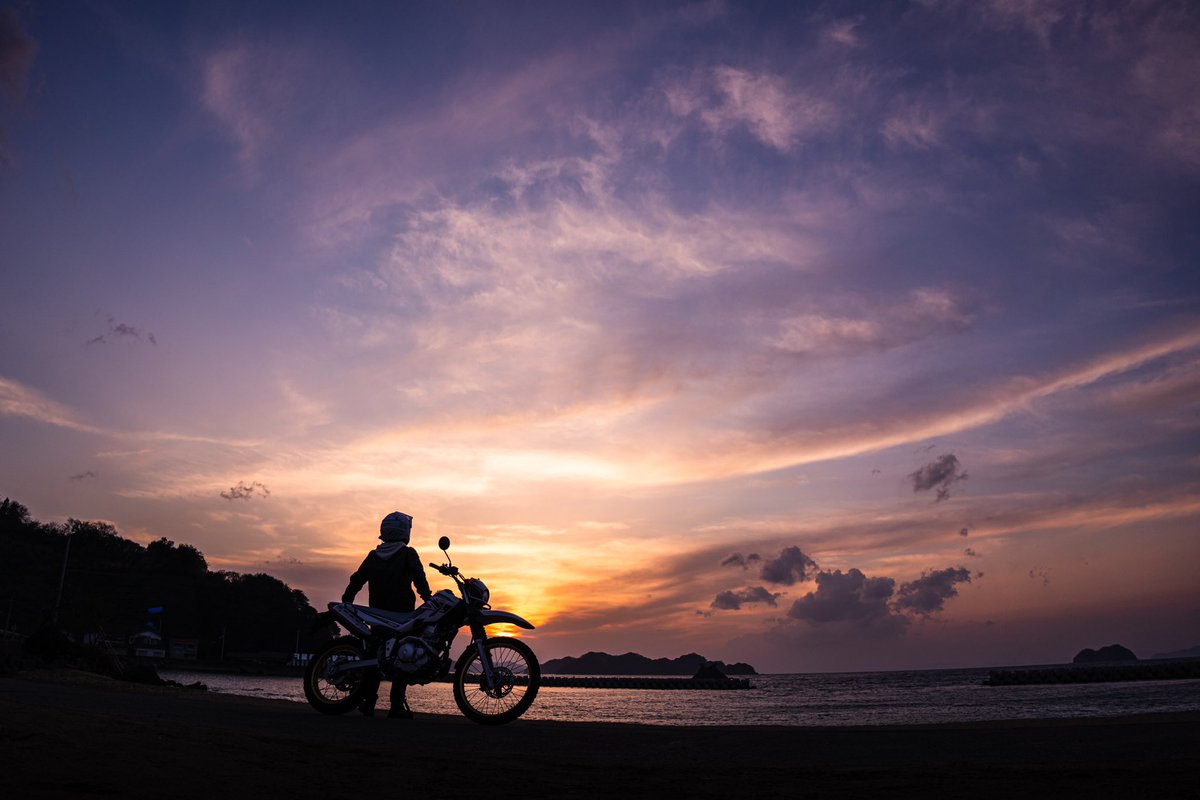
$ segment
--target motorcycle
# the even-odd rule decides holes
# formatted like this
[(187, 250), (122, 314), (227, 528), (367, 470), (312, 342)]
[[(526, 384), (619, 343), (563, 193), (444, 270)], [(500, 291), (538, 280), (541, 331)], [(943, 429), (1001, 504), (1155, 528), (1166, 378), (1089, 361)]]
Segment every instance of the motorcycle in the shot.
[[(385, 679), (420, 685), (444, 679), (452, 673), (453, 695), (459, 710), (468, 718), (480, 724), (504, 724), (519, 718), (534, 703), (540, 683), (540, 663), (530, 647), (518, 638), (486, 635), (486, 625), (505, 623), (532, 630), (534, 626), (515, 614), (490, 608), (488, 587), (478, 578), (464, 578), (449, 557), (450, 539), (443, 535), (437, 544), (446, 556), (446, 564), (429, 566), (455, 581), (459, 595), (448, 589), (439, 590), (413, 612), (395, 612), (349, 603), (329, 603), (327, 615), (350, 633), (326, 644), (308, 663), (304, 678), (305, 697), (318, 712), (342, 715), (358, 706), (369, 684), (368, 671), (376, 671)], [(450, 649), (460, 627), (470, 629), (471, 641), (451, 668)]]

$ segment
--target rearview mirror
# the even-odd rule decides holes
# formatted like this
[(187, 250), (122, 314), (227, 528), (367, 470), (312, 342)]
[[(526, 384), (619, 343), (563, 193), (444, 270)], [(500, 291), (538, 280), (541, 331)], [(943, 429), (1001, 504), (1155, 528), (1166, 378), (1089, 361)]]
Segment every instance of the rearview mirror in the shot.
[(438, 541), (438, 545), (439, 549), (445, 551), (449, 549), (451, 542), (448, 536), (441, 536)]

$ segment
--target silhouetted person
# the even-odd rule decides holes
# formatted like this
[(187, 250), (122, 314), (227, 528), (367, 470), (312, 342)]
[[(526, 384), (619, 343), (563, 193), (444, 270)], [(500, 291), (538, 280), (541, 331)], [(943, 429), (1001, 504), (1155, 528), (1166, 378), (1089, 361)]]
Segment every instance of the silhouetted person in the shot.
[[(411, 534), (412, 517), (397, 511), (386, 516), (381, 522), (379, 539), (383, 542), (369, 553), (359, 567), (351, 576), (341, 601), (351, 603), (364, 584), (368, 585), (368, 603), (370, 607), (396, 612), (412, 612), (415, 605), (413, 584), (423, 600), (428, 600), (431, 593), (419, 556), (408, 544)], [(390, 718), (412, 718), (412, 712), (406, 701), (406, 683), (392, 680), (390, 696), (391, 703)], [(379, 687), (379, 674), (377, 670), (368, 670), (367, 692), (359, 708), (364, 715), (373, 716)]]

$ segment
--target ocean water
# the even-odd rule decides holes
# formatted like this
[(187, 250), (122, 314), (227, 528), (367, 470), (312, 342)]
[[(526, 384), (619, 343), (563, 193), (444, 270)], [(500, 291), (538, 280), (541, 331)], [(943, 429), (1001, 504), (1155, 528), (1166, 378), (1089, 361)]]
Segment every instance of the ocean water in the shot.
[[(625, 722), (655, 725), (750, 725), (835, 726), (936, 723), (1011, 719), (1091, 717), (1177, 711), (1200, 711), (1200, 680), (1160, 681), (1034, 686), (990, 687), (982, 685), (988, 669), (778, 675), (751, 676), (752, 689), (719, 691), (541, 688), (525, 719)], [(162, 676), (183, 683), (202, 682), (215, 692), (306, 702), (300, 678), (225, 675), (206, 673), (162, 671)], [(459, 714), (448, 682), (409, 687), (409, 704), (417, 713)], [(380, 694), (380, 710), (387, 709), (386, 683)]]

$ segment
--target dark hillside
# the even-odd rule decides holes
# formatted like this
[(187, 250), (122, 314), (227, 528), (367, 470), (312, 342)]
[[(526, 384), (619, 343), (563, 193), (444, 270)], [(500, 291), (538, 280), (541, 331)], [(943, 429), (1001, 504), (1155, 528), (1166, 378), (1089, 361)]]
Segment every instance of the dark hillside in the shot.
[[(110, 524), (72, 519), (61, 525), (36, 522), (22, 504), (6, 498), (0, 505), (0, 610), (7, 629), (27, 634), (52, 623), (79, 641), (101, 638), (123, 639), (151, 627), (167, 638), (197, 639), (200, 659), (215, 660), (224, 652), (294, 652), (299, 637), (301, 650), (324, 636), (310, 637), (308, 632), (316, 614), (303, 593), (264, 573), (248, 574), (210, 570), (202, 553), (195, 547), (161, 538), (145, 546), (120, 536)], [(56, 605), (61, 577), (61, 601)]]

